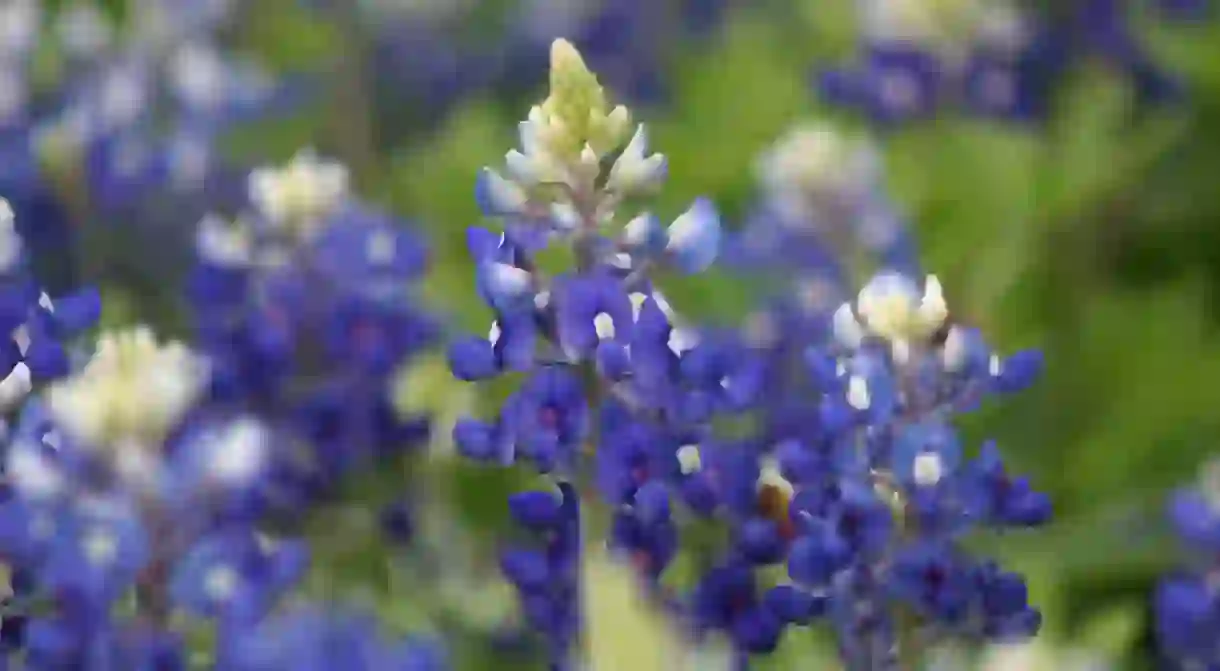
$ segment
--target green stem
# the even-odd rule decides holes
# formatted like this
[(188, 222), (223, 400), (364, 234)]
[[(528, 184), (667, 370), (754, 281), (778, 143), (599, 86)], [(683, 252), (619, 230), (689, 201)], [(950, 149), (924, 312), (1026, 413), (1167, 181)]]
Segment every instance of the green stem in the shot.
[(896, 615), (896, 647), (898, 667), (901, 671), (917, 671), (922, 665), (923, 650), (918, 635), (918, 624), (916, 618), (909, 612), (904, 610)]
[(359, 9), (355, 0), (331, 0), (331, 14), (341, 35), (344, 47), (334, 64), (329, 119), (336, 154), (342, 159), (358, 182), (370, 178), (378, 165), (376, 132), (373, 119), (374, 103), (368, 79), (366, 37), (360, 25)]

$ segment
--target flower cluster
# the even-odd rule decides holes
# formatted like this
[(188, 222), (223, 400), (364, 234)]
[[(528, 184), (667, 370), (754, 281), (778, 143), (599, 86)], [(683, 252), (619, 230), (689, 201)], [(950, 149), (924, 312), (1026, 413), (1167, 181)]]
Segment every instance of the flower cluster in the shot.
[[(616, 225), (624, 198), (655, 189), (666, 174), (663, 156), (648, 154), (643, 126), (630, 131), (628, 110), (608, 105), (603, 89), (568, 42), (553, 45), (550, 95), (520, 124), (522, 148), (507, 153), (507, 175), (485, 169), (476, 190), (485, 213), (506, 219), (503, 234), (472, 227), (469, 238), (481, 295), (497, 316), (489, 336), (460, 339), (450, 346), (451, 368), (461, 380), (479, 380), (515, 371), (526, 377), (493, 421), (464, 420), (455, 427), (455, 440), (467, 457), (504, 466), (525, 459), (557, 481), (560, 493), (528, 492), (510, 500), (513, 517), (546, 538), (541, 549), (510, 549), (502, 556), (505, 573), (519, 591), (528, 619), (550, 642), (553, 666), (568, 669), (582, 618), (576, 584), (582, 542), (577, 487), (595, 488), (613, 511), (608, 547), (632, 562), (649, 594), (678, 614), (696, 639), (716, 632), (729, 636), (741, 660), (775, 649), (784, 630), (826, 616), (836, 633), (849, 669), (885, 669), (940, 635), (1016, 639), (1037, 631), (1039, 615), (1026, 601), (1023, 578), (965, 553), (957, 539), (971, 527), (1034, 527), (1049, 518), (1049, 501), (1007, 471), (992, 443), (969, 461), (950, 422), (953, 412), (972, 409), (986, 394), (1024, 389), (1037, 375), (1041, 359), (1035, 351), (1002, 358), (987, 348), (977, 330), (952, 323), (940, 283), (895, 271), (880, 272), (850, 301), (830, 299), (822, 308), (827, 330), (797, 329), (795, 362), (750, 331), (685, 324), (654, 285), (666, 268), (690, 274), (708, 269), (719, 253), (721, 232), (712, 204), (700, 199), (666, 229), (649, 213)], [(795, 137), (796, 149), (781, 148), (767, 173), (773, 197), (765, 211), (785, 235), (850, 222), (867, 210), (874, 189), (872, 161), (815, 128)], [(677, 556), (679, 524), (688, 519), (723, 531), (697, 552), (703, 568), (690, 592), (676, 594), (661, 578)], [(549, 279), (538, 266), (535, 253), (555, 240), (570, 246), (575, 269)], [(785, 564), (789, 579), (775, 582), (766, 567)], [(737, 418), (753, 429), (726, 432), (723, 421)], [(851, 280), (839, 273), (826, 279), (841, 293)], [(802, 371), (803, 384), (789, 384), (794, 367)], [(786, 423), (772, 421), (796, 404)]]
[[(927, 116), (945, 109), (1013, 121), (1039, 121), (1047, 115), (1056, 86), (1070, 70), (1086, 59), (1101, 59), (1127, 77), (1141, 100), (1152, 102), (1174, 97), (1181, 87), (1172, 75), (1161, 69), (1139, 39), (1130, 19), (1133, 4), (1124, 0), (1089, 0), (1039, 11), (1020, 2), (981, 2), (977, 0), (858, 0), (864, 53), (860, 65), (818, 73), (818, 88), (829, 101), (862, 110), (879, 123), (893, 123)], [(1156, 5), (1168, 18), (1189, 19), (1206, 10), (1207, 0), (1159, 0)]]
[(1217, 642), (1220, 631), (1220, 570), (1216, 559), (1220, 550), (1220, 462), (1212, 462), (1204, 467), (1201, 478), (1196, 486), (1180, 490), (1171, 497), (1168, 513), (1173, 529), (1190, 552), (1190, 563), (1178, 571), (1163, 578), (1156, 591), (1154, 601), (1158, 646), (1167, 669), (1205, 669), (1220, 663), (1220, 647)]
[(212, 370), (207, 403), (222, 409), (252, 409), (275, 426), (276, 432), (304, 450), (276, 469), (277, 492), (283, 503), (302, 501), (325, 492), (353, 465), (415, 445), (427, 436), (428, 424), (422, 417), (401, 417), (392, 405), (391, 390), (397, 370), (435, 341), (438, 328), (413, 296), (412, 285), (426, 270), (427, 255), (419, 239), (407, 226), (356, 201), (349, 193), (347, 168), (304, 150), (281, 168), (261, 168), (249, 177), (250, 210), (231, 222), (211, 215), (201, 223), (198, 235), (198, 258), (189, 296), (195, 315), (197, 348), (208, 356)]
[(399, 367), (435, 340), (435, 327), (408, 293), (427, 260), (420, 242), (399, 223), (359, 205), (347, 192), (347, 169), (302, 151), (286, 167), (258, 169), (248, 179), (252, 211), (234, 225), (209, 217), (199, 228), (199, 260), (189, 293), (197, 327), (193, 345), (162, 341), (146, 326), (103, 333), (83, 365), (75, 365), (60, 342), (98, 317), (96, 292), (55, 300), (37, 292), (22, 274), (20, 242), (5, 208), (5, 303), (12, 312), (12, 366), (6, 390), (29, 391), (32, 383), (51, 380), (45, 391), (26, 400), (4, 454), (4, 495), (0, 505), (0, 557), (11, 572), (13, 595), (5, 609), (6, 654), (32, 668), (183, 668), (188, 660), (187, 635), (208, 623), (217, 633), (212, 659), (218, 669), (361, 668), (446, 668), (431, 642), (382, 640), (360, 615), (343, 616), (299, 607), (273, 616), (272, 609), (298, 584), (310, 562), (304, 542), (267, 532), (268, 513), (301, 513), (301, 506), (326, 493), (353, 467), (418, 444), (428, 431), (426, 418), (401, 416), (391, 401), (391, 381)]
[[(267, 448), (267, 435), (255, 420), (243, 417), (208, 418), (195, 411), (208, 379), (207, 363), (178, 343), (161, 343), (145, 328), (103, 334), (87, 363), (77, 369), (51, 337), (69, 326), (89, 326), (97, 316), (97, 294), (90, 294), (89, 308), (71, 304), (63, 311), (44, 296), (31, 322), (14, 339), (25, 339), (26, 378), (44, 376), (50, 360), (58, 376), (43, 393), (26, 402), (9, 437), (4, 462), (4, 497), (0, 507), (0, 555), (12, 573), (14, 619), (6, 618), (6, 631), (19, 626), (13, 651), (30, 668), (137, 668), (148, 665), (185, 663), (181, 637), (165, 627), (172, 604), (188, 612), (224, 613), (222, 620), (235, 625), (261, 613), (304, 567), (304, 549), (293, 543), (273, 545), (244, 524), (252, 511), (246, 495), (260, 474)], [(119, 614), (133, 593), (142, 617), (128, 619)]]

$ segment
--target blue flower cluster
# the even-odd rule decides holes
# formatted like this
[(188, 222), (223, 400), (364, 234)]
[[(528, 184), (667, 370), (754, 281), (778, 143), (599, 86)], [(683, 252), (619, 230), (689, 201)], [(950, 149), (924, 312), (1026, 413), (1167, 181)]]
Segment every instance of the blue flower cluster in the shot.
[[(990, 442), (969, 460), (951, 423), (953, 413), (973, 409), (988, 394), (1018, 391), (1034, 381), (1042, 361), (1035, 351), (1003, 358), (991, 352), (977, 330), (951, 323), (939, 282), (891, 270), (878, 273), (853, 299), (828, 302), (820, 331), (805, 324), (777, 339), (760, 339), (749, 329), (699, 328), (683, 322), (655, 286), (667, 269), (691, 275), (708, 269), (721, 248), (721, 225), (710, 202), (699, 199), (667, 228), (646, 212), (617, 227), (619, 206), (658, 187), (665, 175), (665, 157), (648, 153), (643, 125), (631, 130), (626, 108), (609, 108), (602, 88), (571, 45), (559, 40), (552, 48), (550, 95), (520, 124), (521, 148), (506, 155), (507, 172), (483, 171), (476, 190), (484, 212), (507, 222), (500, 235), (475, 227), (468, 233), (482, 297), (496, 315), (490, 336), (461, 338), (449, 347), (454, 375), (474, 381), (516, 372), (524, 379), (493, 420), (462, 420), (453, 435), (464, 455), (500, 466), (524, 461), (555, 480), (560, 493), (528, 492), (509, 501), (514, 519), (544, 536), (541, 548), (504, 552), (503, 571), (519, 591), (528, 620), (550, 644), (552, 668), (571, 668), (581, 621), (578, 554), (592, 546), (582, 540), (580, 496), (597, 491), (614, 512), (608, 546), (635, 566), (648, 593), (677, 614), (696, 640), (715, 633), (729, 636), (743, 666), (752, 654), (773, 651), (787, 628), (826, 618), (837, 635), (842, 657), (850, 669), (886, 669), (944, 635), (1005, 640), (1032, 636), (1041, 617), (1027, 602), (1023, 578), (965, 553), (958, 540), (973, 527), (1033, 527), (1049, 519), (1049, 500), (1009, 473)], [(663, 577), (679, 552), (678, 535), (683, 520), (724, 531), (698, 553), (702, 568), (692, 589), (677, 594)], [(537, 263), (537, 251), (556, 240), (572, 249), (574, 269), (549, 278)], [(787, 564), (786, 580), (769, 580), (767, 567)], [(828, 278), (840, 292), (848, 280)]]
[(284, 435), (306, 447), (307, 454), (292, 452), (275, 469), (277, 502), (292, 507), (329, 492), (349, 468), (419, 444), (429, 436), (426, 417), (402, 417), (392, 405), (391, 389), (397, 370), (436, 341), (438, 328), (413, 295), (413, 284), (427, 269), (427, 252), (409, 226), (351, 199), (346, 168), (307, 151), (299, 153), (282, 169), (256, 169), (249, 178), (251, 210), (232, 223), (215, 216), (204, 219), (198, 235), (199, 259), (188, 294), (195, 313), (196, 348), (210, 360), (209, 404), (229, 413), (252, 409)]
[(1205, 467), (1200, 481), (1196, 486), (1178, 491), (1171, 497), (1168, 514), (1173, 529), (1190, 552), (1190, 563), (1162, 579), (1157, 588), (1154, 599), (1156, 634), (1164, 668), (1178, 670), (1216, 668), (1220, 663), (1220, 587), (1220, 568), (1217, 564), (1220, 547), (1220, 467), (1214, 461)]
[[(862, 21), (863, 54), (858, 65), (819, 72), (816, 86), (828, 101), (860, 110), (879, 123), (887, 124), (926, 117), (946, 109), (1010, 121), (1037, 122), (1047, 118), (1059, 82), (1082, 62), (1100, 60), (1127, 77), (1140, 100), (1154, 103), (1179, 96), (1182, 85), (1159, 65), (1140, 40), (1131, 18), (1134, 3), (1123, 0), (1086, 0), (1070, 3), (1049, 3), (1042, 9), (1019, 2), (934, 2), (898, 0), (858, 0)], [(1209, 0), (1157, 0), (1154, 4), (1167, 19), (1190, 20), (1208, 10)]]
[(303, 151), (283, 169), (261, 168), (249, 176), (251, 211), (234, 225), (209, 217), (200, 227), (198, 264), (188, 293), (197, 320), (193, 346), (161, 341), (146, 327), (103, 333), (82, 364), (69, 355), (62, 341), (98, 320), (98, 294), (89, 290), (53, 301), (25, 276), (20, 244), (6, 206), (3, 210), (4, 303), (9, 333), (9, 379), (4, 381), (7, 409), (38, 383), (50, 383), (24, 403), (6, 440), (0, 516), (0, 556), (11, 575), (12, 596), (5, 605), (3, 661), (31, 669), (97, 669), (186, 668), (197, 651), (186, 646), (191, 634), (214, 628), (216, 642), (208, 661), (224, 671), (323, 668), (438, 670), (448, 665), (432, 641), (382, 639), (362, 615), (325, 612), (301, 605), (274, 611), (309, 569), (309, 553), (304, 541), (266, 531), (271, 520), (293, 521), (355, 466), (399, 453), (427, 438), (427, 419), (402, 416), (392, 404), (390, 382), (396, 370), (435, 340), (436, 327), (411, 297), (411, 283), (426, 267), (426, 253), (408, 228), (357, 203), (347, 192), (347, 169)]

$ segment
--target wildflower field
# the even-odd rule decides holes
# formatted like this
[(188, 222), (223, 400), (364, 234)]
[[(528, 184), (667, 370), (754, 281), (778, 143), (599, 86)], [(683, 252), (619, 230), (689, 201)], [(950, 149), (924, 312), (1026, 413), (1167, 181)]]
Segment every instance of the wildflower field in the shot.
[(0, 671), (463, 671), (468, 670), (1220, 671), (1220, 5), (1197, 0), (0, 0), (0, 331), (0, 575)]

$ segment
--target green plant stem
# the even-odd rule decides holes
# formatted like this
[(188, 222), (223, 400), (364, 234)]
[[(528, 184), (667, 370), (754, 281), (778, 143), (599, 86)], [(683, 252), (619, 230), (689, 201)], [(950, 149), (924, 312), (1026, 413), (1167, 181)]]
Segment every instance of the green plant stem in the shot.
[(376, 133), (372, 117), (375, 107), (370, 85), (366, 49), (366, 39), (360, 24), (359, 9), (355, 0), (331, 0), (330, 13), (341, 35), (343, 49), (334, 62), (329, 117), (332, 139), (337, 156), (347, 165), (357, 183), (374, 177), (378, 161)]

